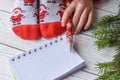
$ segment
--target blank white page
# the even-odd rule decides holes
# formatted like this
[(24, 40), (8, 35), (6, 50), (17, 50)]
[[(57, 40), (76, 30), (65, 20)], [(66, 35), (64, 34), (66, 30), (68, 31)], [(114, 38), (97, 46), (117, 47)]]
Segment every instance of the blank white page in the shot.
[(15, 58), (10, 59), (10, 63), (12, 67), (12, 69), (15, 75), (17, 80), (53, 80), (62, 75), (68, 72), (77, 66), (81, 64), (81, 66), (84, 61), (75, 51), (71, 53), (70, 52), (68, 48), (65, 35), (58, 37), (47, 43), (42, 46), (39, 47), (31, 50), (27, 52), (14, 57)]

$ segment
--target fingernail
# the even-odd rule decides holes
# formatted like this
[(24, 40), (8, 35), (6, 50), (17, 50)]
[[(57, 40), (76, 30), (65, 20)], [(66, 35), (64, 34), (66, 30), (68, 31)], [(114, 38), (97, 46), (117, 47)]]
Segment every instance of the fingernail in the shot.
[(86, 26), (84, 29), (85, 30), (87, 30)]
[(84, 30), (87, 30), (87, 28), (84, 28)]
[(75, 30), (74, 34), (77, 35), (77, 32)]

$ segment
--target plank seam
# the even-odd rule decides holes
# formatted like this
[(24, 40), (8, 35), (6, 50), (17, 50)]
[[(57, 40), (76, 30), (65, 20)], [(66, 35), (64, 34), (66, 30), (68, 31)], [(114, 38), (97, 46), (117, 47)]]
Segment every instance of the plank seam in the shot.
[(25, 50), (18, 48), (12, 46), (4, 43), (0, 43), (2, 45), (13, 48), (21, 51), (25, 52)]

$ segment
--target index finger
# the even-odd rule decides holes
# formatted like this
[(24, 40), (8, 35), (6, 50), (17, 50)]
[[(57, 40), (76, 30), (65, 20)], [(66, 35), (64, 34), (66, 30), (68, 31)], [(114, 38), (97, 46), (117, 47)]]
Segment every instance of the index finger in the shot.
[(65, 26), (67, 20), (71, 15), (75, 9), (75, 5), (74, 7), (75, 4), (71, 3), (66, 9), (63, 15), (62, 19), (61, 23), (62, 21), (62, 26)]

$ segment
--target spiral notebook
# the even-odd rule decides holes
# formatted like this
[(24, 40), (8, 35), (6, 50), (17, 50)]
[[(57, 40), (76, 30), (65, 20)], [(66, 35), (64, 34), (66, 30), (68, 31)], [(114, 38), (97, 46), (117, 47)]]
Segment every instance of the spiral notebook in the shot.
[(21, 54), (14, 57), (10, 59), (10, 65), (15, 76), (16, 80), (62, 80), (72, 74), (78, 71), (85, 66), (84, 61), (74, 50), (71, 53), (68, 48), (66, 39), (65, 35), (62, 35), (48, 42), (42, 46), (38, 47)]

